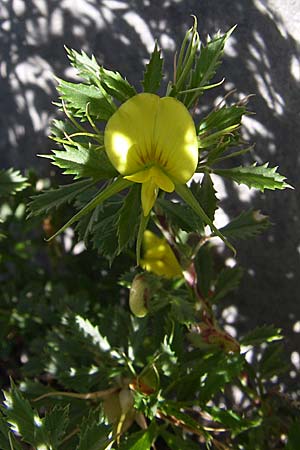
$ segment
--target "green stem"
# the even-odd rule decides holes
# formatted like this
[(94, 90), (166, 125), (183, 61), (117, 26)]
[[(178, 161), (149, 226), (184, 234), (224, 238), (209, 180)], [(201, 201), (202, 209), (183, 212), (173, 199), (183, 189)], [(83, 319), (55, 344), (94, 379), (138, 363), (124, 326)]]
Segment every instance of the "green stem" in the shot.
[(177, 184), (175, 189), (177, 193), (194, 211), (211, 229), (214, 233), (217, 236), (232, 250), (235, 255), (236, 251), (234, 248), (220, 231), (216, 228), (211, 220), (207, 215), (203, 209), (195, 198), (192, 193), (186, 185), (181, 184)]
[(141, 218), (138, 233), (136, 247), (136, 251), (137, 265), (141, 264), (140, 263), (140, 260), (141, 248), (144, 232), (145, 231), (148, 224), (150, 217), (150, 213), (149, 215), (145, 217), (142, 211), (141, 216)]

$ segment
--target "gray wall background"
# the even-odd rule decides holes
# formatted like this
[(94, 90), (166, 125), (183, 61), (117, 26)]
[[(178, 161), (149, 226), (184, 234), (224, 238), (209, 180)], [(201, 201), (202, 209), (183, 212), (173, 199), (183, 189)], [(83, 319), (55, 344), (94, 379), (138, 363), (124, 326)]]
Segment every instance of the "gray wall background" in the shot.
[(189, 15), (194, 14), (198, 17), (200, 35), (204, 38), (220, 29), (223, 33), (236, 23), (238, 27), (230, 41), (219, 74), (226, 77), (226, 84), (203, 97), (203, 110), (210, 110), (216, 97), (233, 88), (241, 95), (255, 94), (249, 106), (257, 114), (245, 121), (245, 136), (256, 145), (253, 155), (259, 163), (269, 161), (272, 166), (276, 165), (296, 189), (261, 194), (217, 182), (221, 189), (222, 208), (230, 218), (244, 209), (253, 207), (270, 216), (274, 225), (261, 236), (252, 240), (238, 243), (238, 262), (247, 270), (241, 289), (228, 300), (223, 316), (225, 322), (242, 333), (257, 325), (273, 323), (284, 330), (292, 364), (290, 384), (296, 383), (300, 365), (300, 273), (299, 190), (300, 95), (299, 91), (300, 71), (300, 0), (127, 0), (0, 0), (0, 137), (1, 167), (36, 168), (42, 176), (47, 176), (52, 169), (47, 161), (37, 158), (36, 154), (50, 151), (51, 143), (47, 138), (49, 124), (56, 111), (50, 102), (56, 98), (54, 75), (71, 79), (75, 74), (69, 67), (63, 45), (94, 54), (105, 67), (120, 71), (139, 89), (144, 64), (153, 48), (155, 38), (164, 50), (166, 73), (172, 72), (172, 55), (192, 21)]

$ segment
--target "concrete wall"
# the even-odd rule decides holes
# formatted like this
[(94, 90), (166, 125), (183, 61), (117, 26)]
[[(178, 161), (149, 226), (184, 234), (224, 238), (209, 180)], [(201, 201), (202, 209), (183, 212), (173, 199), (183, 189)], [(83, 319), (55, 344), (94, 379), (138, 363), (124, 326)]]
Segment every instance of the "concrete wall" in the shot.
[[(261, 237), (248, 241), (238, 243), (238, 261), (247, 269), (241, 290), (228, 301), (224, 317), (242, 333), (251, 327), (271, 322), (284, 329), (294, 365), (291, 375), (292, 380), (299, 368), (300, 328), (300, 274), (299, 189), (300, 96), (299, 92), (300, 70), (299, 58), (300, 32), (300, 0), (153, 0), (8, 0), (0, 2), (0, 49), (1, 53), (0, 118), (1, 135), (0, 144), (1, 166), (23, 168), (34, 165), (43, 176), (49, 173), (50, 166), (47, 161), (36, 158), (35, 154), (50, 151), (51, 144), (47, 137), (49, 123), (55, 112), (51, 102), (56, 97), (53, 73), (62, 77), (72, 77), (73, 73), (69, 68), (63, 45), (93, 53), (106, 67), (119, 70), (139, 89), (143, 65), (157, 38), (164, 51), (167, 73), (172, 71), (172, 53), (178, 46), (187, 27), (191, 25), (191, 14), (197, 14), (202, 37), (219, 29), (225, 31), (234, 24), (239, 24), (227, 48), (224, 62), (219, 73), (226, 78), (225, 91), (235, 88), (242, 95), (254, 94), (249, 107), (257, 113), (245, 121), (246, 137), (257, 144), (253, 154), (259, 163), (269, 161), (272, 166), (279, 165), (280, 171), (296, 189), (262, 194), (234, 187), (229, 183), (221, 183), (222, 206), (228, 217), (238, 214), (243, 208), (254, 207), (271, 216), (274, 226)], [(224, 94), (222, 87), (203, 97), (203, 109), (209, 109), (213, 104), (215, 97)]]

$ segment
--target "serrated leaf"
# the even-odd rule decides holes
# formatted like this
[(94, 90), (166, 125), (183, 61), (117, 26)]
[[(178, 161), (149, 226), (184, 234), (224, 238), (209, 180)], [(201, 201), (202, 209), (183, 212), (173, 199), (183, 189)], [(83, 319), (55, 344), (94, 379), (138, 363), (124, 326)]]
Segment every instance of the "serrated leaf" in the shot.
[(213, 221), (214, 219), (215, 212), (217, 208), (218, 199), (216, 196), (216, 192), (211, 178), (208, 174), (204, 174), (201, 184), (197, 183), (193, 181), (191, 184), (190, 188), (194, 196), (200, 204), (206, 213), (209, 218)]
[(157, 204), (162, 208), (163, 212), (171, 222), (173, 227), (175, 226), (185, 231), (189, 232), (193, 232), (198, 231), (200, 233), (204, 231), (203, 223), (200, 219), (189, 206), (181, 203), (177, 203), (167, 200), (160, 198), (157, 199)]
[(44, 419), (44, 423), (45, 433), (47, 433), (48, 438), (48, 442), (51, 447), (51, 449), (55, 450), (60, 444), (66, 428), (69, 421), (68, 417), (69, 411), (69, 407), (68, 405), (65, 407), (54, 406), (52, 410), (48, 411)]
[(240, 267), (236, 267), (230, 268), (229, 267), (222, 270), (219, 275), (216, 282), (214, 294), (210, 301), (216, 302), (218, 301), (228, 294), (228, 293), (237, 288), (243, 275), (243, 271)]
[(83, 50), (80, 54), (76, 50), (65, 47), (67, 54), (72, 66), (77, 70), (78, 75), (85, 79), (89, 82), (97, 86), (99, 85), (99, 72), (100, 68), (93, 54), (90, 58)]
[(109, 444), (112, 440), (108, 437), (111, 432), (111, 427), (103, 424), (96, 421), (91, 423), (85, 422), (81, 427), (80, 431), (79, 444), (75, 450), (105, 450), (109, 448)]
[(194, 419), (189, 415), (182, 412), (182, 408), (174, 402), (169, 402), (165, 401), (161, 407), (163, 413), (168, 416), (174, 417), (184, 426), (188, 428), (191, 432), (195, 432), (196, 434), (200, 434), (207, 439), (208, 443), (210, 439), (210, 435), (205, 430), (199, 422)]
[(224, 227), (219, 230), (227, 237), (231, 239), (244, 239), (252, 237), (265, 230), (270, 226), (270, 222), (267, 216), (262, 215), (259, 210), (250, 210), (244, 211), (238, 216), (231, 221)]
[(101, 67), (100, 70), (100, 78), (101, 84), (108, 94), (120, 101), (123, 102), (127, 100), (132, 96), (136, 95), (136, 91), (133, 86), (130, 85), (127, 80), (122, 77), (120, 73), (108, 70)]
[(191, 303), (180, 297), (173, 297), (171, 301), (170, 317), (172, 317), (174, 321), (187, 325), (187, 326), (191, 324), (195, 321), (195, 312), (194, 305)]
[(149, 450), (152, 446), (153, 441), (155, 440), (156, 434), (156, 425), (154, 421), (147, 429), (133, 433), (128, 437), (127, 441), (120, 445), (119, 450)]
[(251, 166), (241, 166), (230, 169), (214, 169), (214, 173), (223, 177), (231, 179), (239, 184), (245, 184), (250, 188), (254, 188), (258, 189), (263, 192), (266, 189), (271, 189), (271, 190), (288, 188), (292, 187), (285, 182), (286, 177), (283, 176), (276, 172), (277, 171), (277, 167), (272, 168), (268, 167), (268, 162), (258, 167), (256, 163)]
[(32, 201), (28, 205), (29, 217), (42, 215), (55, 208), (55, 209), (66, 203), (70, 203), (72, 201), (81, 193), (85, 190), (92, 186), (95, 183), (88, 180), (83, 180), (67, 185), (61, 186), (58, 188), (45, 191), (38, 195), (32, 197)]
[(217, 394), (224, 389), (225, 385), (235, 377), (239, 375), (243, 368), (244, 364), (244, 359), (240, 354), (230, 355), (218, 352), (213, 348), (213, 353), (204, 359), (200, 358), (197, 360), (196, 364), (193, 364), (189, 374), (183, 373), (179, 378), (175, 388), (178, 399), (186, 401), (195, 397), (195, 392), (197, 392), (200, 404), (204, 405)]
[[(236, 135), (241, 123), (242, 116), (246, 113), (246, 108), (242, 106), (233, 105), (228, 107), (226, 106), (213, 111), (205, 118), (201, 122), (199, 128), (199, 148), (208, 148), (216, 145), (220, 148), (220, 142), (224, 143), (224, 137)], [(208, 160), (212, 161), (213, 159), (209, 153)], [(215, 150), (216, 156), (218, 156), (217, 150)], [(232, 136), (230, 140), (233, 140)]]
[(136, 94), (134, 87), (129, 84), (127, 80), (122, 77), (118, 72), (111, 71), (99, 66), (94, 56), (89, 57), (85, 52), (81, 51), (81, 53), (76, 52), (75, 50), (66, 48), (67, 53), (73, 67), (77, 69), (79, 75), (94, 85), (99, 87), (100, 86), (110, 95), (122, 102), (123, 102)]
[(1, 411), (0, 414), (0, 448), (3, 450), (12, 450), (9, 439), (10, 439), (12, 444), (13, 444), (13, 450), (22, 450), (22, 447), (11, 432), (9, 427), (2, 416)]
[(244, 364), (244, 359), (239, 355), (232, 356), (229, 358), (227, 354), (225, 357), (220, 358), (218, 362), (215, 365), (214, 369), (208, 372), (206, 377), (201, 383), (199, 394), (199, 401), (204, 404), (211, 399), (214, 395), (222, 390), (227, 383), (240, 374)]
[(223, 241), (232, 251), (235, 255), (236, 252), (234, 248), (227, 239), (215, 226), (212, 221), (208, 216), (194, 196), (190, 189), (185, 185), (176, 184), (176, 190), (177, 194), (189, 205), (205, 224), (209, 225), (211, 231)]
[(144, 78), (142, 82), (144, 92), (155, 93), (158, 91), (163, 75), (162, 71), (163, 65), (163, 59), (161, 56), (161, 51), (158, 46), (156, 42), (154, 50), (152, 54), (149, 62), (146, 66), (146, 69), (144, 74)]
[(23, 440), (28, 443), (39, 449), (41, 444), (48, 442), (44, 433), (43, 423), (37, 412), (33, 410), (28, 400), (24, 398), (20, 391), (12, 384), (10, 392), (4, 392), (5, 399), (4, 403), (5, 407), (4, 411), (7, 421), (11, 426), (12, 430), (20, 434)]
[(63, 174), (68, 174), (75, 175), (73, 179), (84, 178), (92, 178), (96, 180), (107, 179), (115, 177), (118, 173), (109, 160), (105, 151), (93, 146), (86, 146), (79, 144), (75, 146), (64, 145), (64, 151), (58, 150), (52, 150), (53, 155), (46, 155), (46, 157), (53, 159), (52, 164), (64, 169)]
[(226, 129), (234, 125), (238, 126), (241, 122), (242, 117), (246, 111), (246, 106), (241, 106), (234, 105), (230, 106), (224, 106), (218, 109), (211, 112), (200, 122), (199, 129), (199, 137), (203, 134), (208, 132), (213, 133)]
[(281, 333), (281, 329), (276, 328), (272, 325), (265, 325), (261, 327), (258, 327), (246, 334), (240, 341), (241, 345), (247, 346), (250, 345), (259, 345), (266, 342), (271, 342), (283, 339), (283, 337)]
[(117, 178), (113, 183), (109, 185), (105, 188), (101, 188), (92, 200), (91, 200), (84, 206), (67, 222), (53, 235), (46, 241), (50, 241), (56, 237), (61, 233), (76, 222), (77, 222), (83, 217), (87, 214), (94, 210), (97, 206), (102, 204), (107, 200), (129, 186), (132, 183), (122, 178)]
[(241, 416), (235, 412), (231, 410), (227, 409), (222, 409), (216, 406), (210, 408), (205, 406), (205, 410), (212, 416), (213, 420), (220, 423), (229, 429), (231, 433), (233, 438), (239, 434), (252, 428), (260, 426), (262, 422), (262, 417), (257, 417), (256, 419), (250, 420)]
[(57, 89), (61, 95), (60, 98), (64, 100), (74, 113), (74, 115), (81, 118), (85, 117), (86, 113), (87, 104), (89, 104), (89, 114), (99, 120), (108, 120), (115, 111), (116, 107), (110, 100), (106, 94), (104, 94), (102, 90), (95, 86), (78, 83), (72, 83), (59, 79), (59, 84)]
[(119, 214), (118, 227), (117, 231), (118, 237), (119, 253), (125, 248), (131, 245), (135, 241), (137, 234), (140, 218), (141, 207), (140, 206), (140, 185), (134, 184), (127, 195)]
[(0, 170), (0, 197), (14, 194), (24, 189), (30, 185), (27, 182), (27, 178), (21, 175), (20, 171), (9, 168), (11, 169), (4, 170), (4, 169)]
[(199, 56), (195, 59), (195, 65), (192, 71), (190, 81), (185, 89), (194, 89), (199, 88), (198, 92), (191, 92), (186, 95), (184, 101), (185, 104), (189, 109), (195, 101), (203, 92), (202, 88), (208, 84), (215, 74), (218, 67), (221, 63), (221, 58), (223, 54), (225, 43), (232, 33), (235, 27), (233, 27), (228, 32), (221, 36), (218, 34), (212, 39), (207, 42), (206, 46), (201, 47)]
[(118, 245), (117, 232), (117, 227), (119, 216), (120, 203), (115, 202), (108, 205), (105, 205), (102, 213), (98, 215), (98, 220), (93, 227), (91, 237), (93, 244), (93, 248), (101, 255), (107, 257), (111, 264), (115, 257), (117, 256), (119, 247)]
[(195, 266), (197, 273), (198, 284), (201, 294), (206, 298), (208, 297), (211, 289), (212, 281), (214, 277), (214, 265), (212, 252), (209, 243), (201, 247), (197, 255), (195, 262)]
[(285, 362), (285, 351), (284, 347), (282, 343), (274, 343), (267, 346), (263, 353), (261, 360), (259, 362), (259, 371), (261, 375), (261, 378), (265, 380), (270, 378), (274, 375), (279, 375), (283, 373), (289, 369), (290, 366), (291, 365)]
[(166, 443), (169, 449), (172, 450), (199, 450), (199, 445), (194, 442), (186, 436), (186, 438), (184, 439), (178, 435), (174, 434), (171, 433), (164, 429), (160, 432), (160, 434)]
[(90, 321), (78, 315), (77, 315), (75, 319), (79, 330), (83, 333), (84, 336), (88, 338), (92, 341), (94, 345), (99, 346), (99, 347), (103, 352), (107, 352), (111, 350), (111, 347), (106, 337), (102, 336), (99, 330), (98, 326), (96, 326), (92, 325)]

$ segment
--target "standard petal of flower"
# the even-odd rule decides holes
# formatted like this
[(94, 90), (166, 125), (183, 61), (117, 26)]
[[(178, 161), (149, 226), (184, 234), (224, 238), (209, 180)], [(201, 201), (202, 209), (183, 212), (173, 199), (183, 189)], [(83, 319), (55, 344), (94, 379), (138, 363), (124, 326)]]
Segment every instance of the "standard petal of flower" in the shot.
[(160, 98), (158, 111), (156, 119), (154, 140), (156, 143), (156, 153), (155, 158), (164, 168), (166, 173), (172, 177), (177, 183), (186, 183), (193, 175), (196, 169), (198, 161), (198, 145), (194, 122), (188, 111), (180, 101), (171, 97)]
[(144, 93), (136, 95), (124, 103), (119, 108), (108, 121), (105, 131), (105, 146), (107, 154), (115, 168), (123, 175), (129, 175), (138, 171), (144, 166), (151, 155), (153, 144), (153, 133), (158, 104), (160, 99), (157, 95)]

